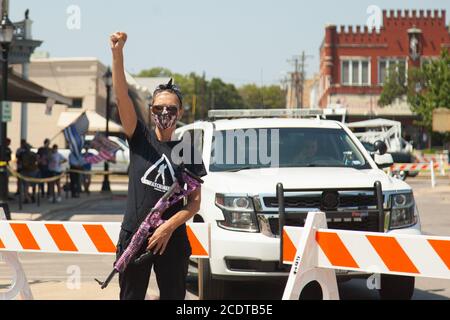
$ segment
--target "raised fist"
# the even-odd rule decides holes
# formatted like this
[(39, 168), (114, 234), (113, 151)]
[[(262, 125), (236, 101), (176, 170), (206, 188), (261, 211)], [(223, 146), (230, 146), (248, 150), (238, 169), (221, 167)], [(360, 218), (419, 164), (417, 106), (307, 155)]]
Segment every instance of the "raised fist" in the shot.
[(124, 32), (114, 32), (110, 37), (110, 41), (111, 49), (114, 51), (118, 50), (122, 50), (127, 40), (127, 34)]

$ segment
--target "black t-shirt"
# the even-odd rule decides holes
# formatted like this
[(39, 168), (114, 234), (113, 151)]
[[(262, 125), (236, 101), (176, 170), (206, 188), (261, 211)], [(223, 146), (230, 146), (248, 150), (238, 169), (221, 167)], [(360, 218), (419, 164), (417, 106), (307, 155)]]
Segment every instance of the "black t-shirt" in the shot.
[(38, 150), (37, 154), (39, 155), (39, 160), (38, 165), (41, 170), (48, 169), (49, 162), (51, 154), (51, 149), (47, 147), (40, 147)]
[[(181, 141), (176, 141), (162, 142), (158, 140), (155, 132), (151, 130), (142, 122), (138, 119), (135, 131), (129, 140), (130, 153), (129, 182), (127, 204), (127, 208), (122, 225), (122, 229), (130, 232), (134, 232), (160, 198), (168, 189), (173, 184), (175, 178), (180, 176), (180, 167), (175, 164), (172, 158), (172, 149)], [(203, 163), (199, 164), (185, 163), (185, 167), (197, 175), (202, 176), (206, 175), (206, 171)], [(183, 208), (183, 202), (182, 200), (166, 210), (161, 218), (167, 220)], [(186, 236), (186, 225), (182, 225), (173, 232), (172, 237), (182, 236)], [(195, 152), (193, 148), (191, 152), (192, 157), (195, 157)]]

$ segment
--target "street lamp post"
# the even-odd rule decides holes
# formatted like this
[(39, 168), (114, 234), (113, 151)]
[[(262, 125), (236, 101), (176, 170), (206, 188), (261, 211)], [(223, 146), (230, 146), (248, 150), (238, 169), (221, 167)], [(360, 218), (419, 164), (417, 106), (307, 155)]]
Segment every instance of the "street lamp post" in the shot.
[[(2, 51), (2, 102), (6, 102), (8, 99), (8, 62), (9, 48), (12, 41), (14, 32), (14, 26), (8, 17), (6, 9), (0, 23), (0, 43)], [(7, 125), (3, 118), (4, 118), (3, 111), (3, 105), (0, 109), (0, 159), (0, 203), (6, 203), (8, 199), (8, 178), (6, 168), (6, 153)]]
[[(106, 87), (106, 130), (105, 134), (107, 139), (109, 136), (109, 130), (110, 108), (110, 101), (112, 82), (112, 73), (110, 68), (108, 66), (107, 70), (103, 76), (103, 79), (105, 83)], [(102, 185), (102, 192), (110, 192), (111, 190), (110, 186), (109, 175), (105, 173)], [(109, 162), (105, 160), (104, 165), (104, 171), (107, 172), (109, 171)]]

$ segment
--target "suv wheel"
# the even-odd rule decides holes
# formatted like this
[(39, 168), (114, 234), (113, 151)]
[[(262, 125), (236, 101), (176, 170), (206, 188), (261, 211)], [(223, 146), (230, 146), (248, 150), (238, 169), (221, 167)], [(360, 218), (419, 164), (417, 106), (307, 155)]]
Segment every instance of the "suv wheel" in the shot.
[(226, 281), (214, 279), (212, 277), (210, 266), (209, 259), (198, 259), (198, 292), (200, 300), (221, 300), (225, 298), (226, 288)]
[(415, 278), (407, 276), (401, 276), (382, 274), (381, 277), (381, 287), (379, 291), (380, 297), (383, 300), (411, 300), (414, 292), (415, 282)]

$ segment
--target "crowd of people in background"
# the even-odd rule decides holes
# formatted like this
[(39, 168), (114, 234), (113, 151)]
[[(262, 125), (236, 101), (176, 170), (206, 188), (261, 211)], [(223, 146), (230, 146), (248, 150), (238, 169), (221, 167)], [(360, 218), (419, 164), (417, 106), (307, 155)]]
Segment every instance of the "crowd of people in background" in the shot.
[[(61, 202), (63, 186), (61, 184), (61, 179), (64, 175), (65, 170), (64, 164), (68, 162), (70, 169), (85, 171), (91, 171), (91, 165), (80, 161), (71, 152), (67, 160), (59, 151), (57, 144), (51, 145), (50, 139), (45, 139), (43, 145), (34, 152), (32, 146), (25, 140), (21, 140), (20, 146), (16, 151), (16, 170), (22, 176), (28, 178), (39, 178), (43, 179), (55, 177), (61, 178), (47, 182), (29, 182), (24, 179), (17, 179), (17, 190), (15, 195), (22, 195), (24, 203), (32, 203), (36, 202), (37, 192), (40, 192), (41, 198), (46, 198), (50, 201)], [(70, 189), (72, 198), (79, 198), (82, 191), (82, 185), (86, 194), (90, 194), (89, 188), (90, 184), (90, 175), (69, 171), (70, 181), (70, 185), (63, 187)], [(7, 158), (8, 166), (11, 161), (12, 152), (9, 146), (11, 141), (7, 138)], [(84, 154), (90, 154), (86, 146)]]

